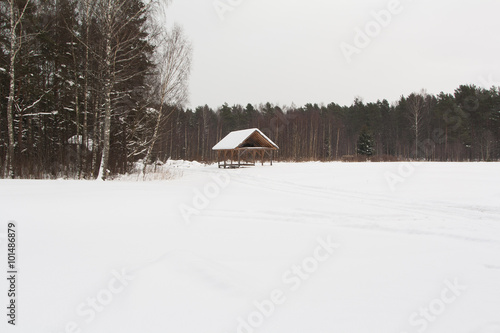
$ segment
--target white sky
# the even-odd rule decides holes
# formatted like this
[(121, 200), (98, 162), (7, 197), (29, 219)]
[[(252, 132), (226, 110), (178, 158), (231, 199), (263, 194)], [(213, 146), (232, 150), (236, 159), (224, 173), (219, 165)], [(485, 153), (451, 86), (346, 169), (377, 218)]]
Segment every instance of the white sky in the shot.
[[(255, 105), (268, 102), (283, 105), (334, 102), (343, 105), (351, 105), (355, 97), (360, 97), (366, 102), (387, 98), (391, 103), (401, 96), (424, 88), (430, 93), (451, 92), (461, 84), (476, 84), (482, 86), (500, 85), (500, 18), (500, 0), (461, 1), (453, 0), (230, 0), (174, 0), (168, 11), (168, 20), (178, 22), (192, 41), (194, 50), (192, 73), (190, 83), (190, 108), (206, 104), (215, 108), (226, 102), (230, 105), (251, 103)], [(391, 2), (399, 5), (389, 24), (374, 32), (369, 45), (359, 49), (360, 54), (353, 54), (349, 64), (341, 49), (341, 43), (354, 44), (357, 28), (363, 30), (367, 27), (377, 28), (372, 13), (387, 9)], [(229, 5), (234, 10), (223, 12), (223, 21), (214, 7), (215, 2)]]

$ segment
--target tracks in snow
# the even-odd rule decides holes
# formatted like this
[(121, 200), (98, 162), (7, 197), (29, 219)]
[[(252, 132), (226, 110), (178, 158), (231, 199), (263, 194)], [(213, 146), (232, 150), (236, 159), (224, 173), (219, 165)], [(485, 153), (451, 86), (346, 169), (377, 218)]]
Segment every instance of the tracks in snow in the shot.
[[(251, 211), (252, 219), (256, 219), (281, 223), (295, 223), (355, 229), (372, 230), (418, 235), (427, 235), (500, 245), (500, 207), (482, 206), (467, 206), (452, 204), (445, 202), (435, 202), (431, 203), (419, 201), (411, 202), (402, 198), (385, 194), (372, 194), (341, 190), (325, 187), (319, 187), (261, 177), (255, 177), (241, 173), (232, 175), (231, 182), (244, 187), (258, 188), (263, 195), (267, 192), (275, 192), (282, 196), (292, 196), (298, 202), (309, 199), (325, 202), (325, 209), (320, 210), (296, 209), (291, 210), (287, 207), (277, 207), (271, 211)], [(231, 210), (215, 210), (207, 209), (203, 215), (220, 218), (235, 219), (247, 219), (247, 213)], [(483, 230), (486, 226), (491, 232), (488, 237), (484, 237), (484, 233), (478, 235), (478, 230)], [(347, 207), (355, 207), (355, 202), (359, 202), (360, 210), (350, 211)]]

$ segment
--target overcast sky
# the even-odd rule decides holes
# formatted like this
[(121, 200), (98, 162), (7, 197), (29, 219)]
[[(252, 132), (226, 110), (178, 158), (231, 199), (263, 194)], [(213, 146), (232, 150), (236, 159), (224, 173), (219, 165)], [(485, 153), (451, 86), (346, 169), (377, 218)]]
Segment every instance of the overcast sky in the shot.
[(500, 0), (460, 1), (448, 0), (221, 0), (173, 0), (168, 11), (169, 20), (182, 25), (194, 48), (189, 108), (206, 104), (215, 108), (226, 102), (230, 105), (251, 103), (255, 105), (267, 102), (282, 105), (313, 103), (351, 105), (356, 96), (368, 102), (384, 99), (394, 102), (401, 96), (424, 88), (430, 93), (451, 92), (461, 84), (471, 83), (482, 86), (499, 85), (500, 79)]

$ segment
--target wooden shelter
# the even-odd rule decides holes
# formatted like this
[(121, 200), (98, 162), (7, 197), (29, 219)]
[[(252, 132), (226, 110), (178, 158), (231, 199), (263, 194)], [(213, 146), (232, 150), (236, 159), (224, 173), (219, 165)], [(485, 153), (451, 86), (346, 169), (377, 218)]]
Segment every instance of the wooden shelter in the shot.
[[(261, 160), (263, 166), (266, 155), (270, 157), (270, 164), (272, 165), (274, 155), (274, 151), (279, 150), (279, 147), (257, 128), (235, 131), (231, 132), (212, 148), (217, 154), (218, 167), (227, 167), (234, 168), (246, 165), (253, 165), (254, 167), (257, 157)], [(230, 163), (227, 163), (229, 159)]]

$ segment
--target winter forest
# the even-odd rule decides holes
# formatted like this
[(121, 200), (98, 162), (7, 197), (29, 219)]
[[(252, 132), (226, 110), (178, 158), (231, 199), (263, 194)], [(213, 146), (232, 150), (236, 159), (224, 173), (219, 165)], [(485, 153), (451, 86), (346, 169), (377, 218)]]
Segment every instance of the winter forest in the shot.
[(0, 175), (5, 178), (105, 178), (110, 174), (126, 173), (138, 159), (151, 163), (169, 158), (213, 162), (215, 155), (210, 148), (232, 130), (258, 127), (280, 147), (278, 159), (284, 161), (366, 160), (491, 161), (500, 159), (500, 87), (486, 89), (467, 84), (457, 87), (454, 92), (445, 92), (435, 95), (420, 91), (390, 102), (381, 97), (380, 101), (366, 103), (359, 97), (349, 106), (342, 106), (333, 102), (327, 105), (282, 106), (265, 103), (257, 105), (223, 105), (215, 109), (205, 106), (185, 109), (192, 50), (189, 39), (178, 26), (165, 28), (164, 2), (130, 0), (2, 0), (1, 5), (0, 28), (0, 95)]

